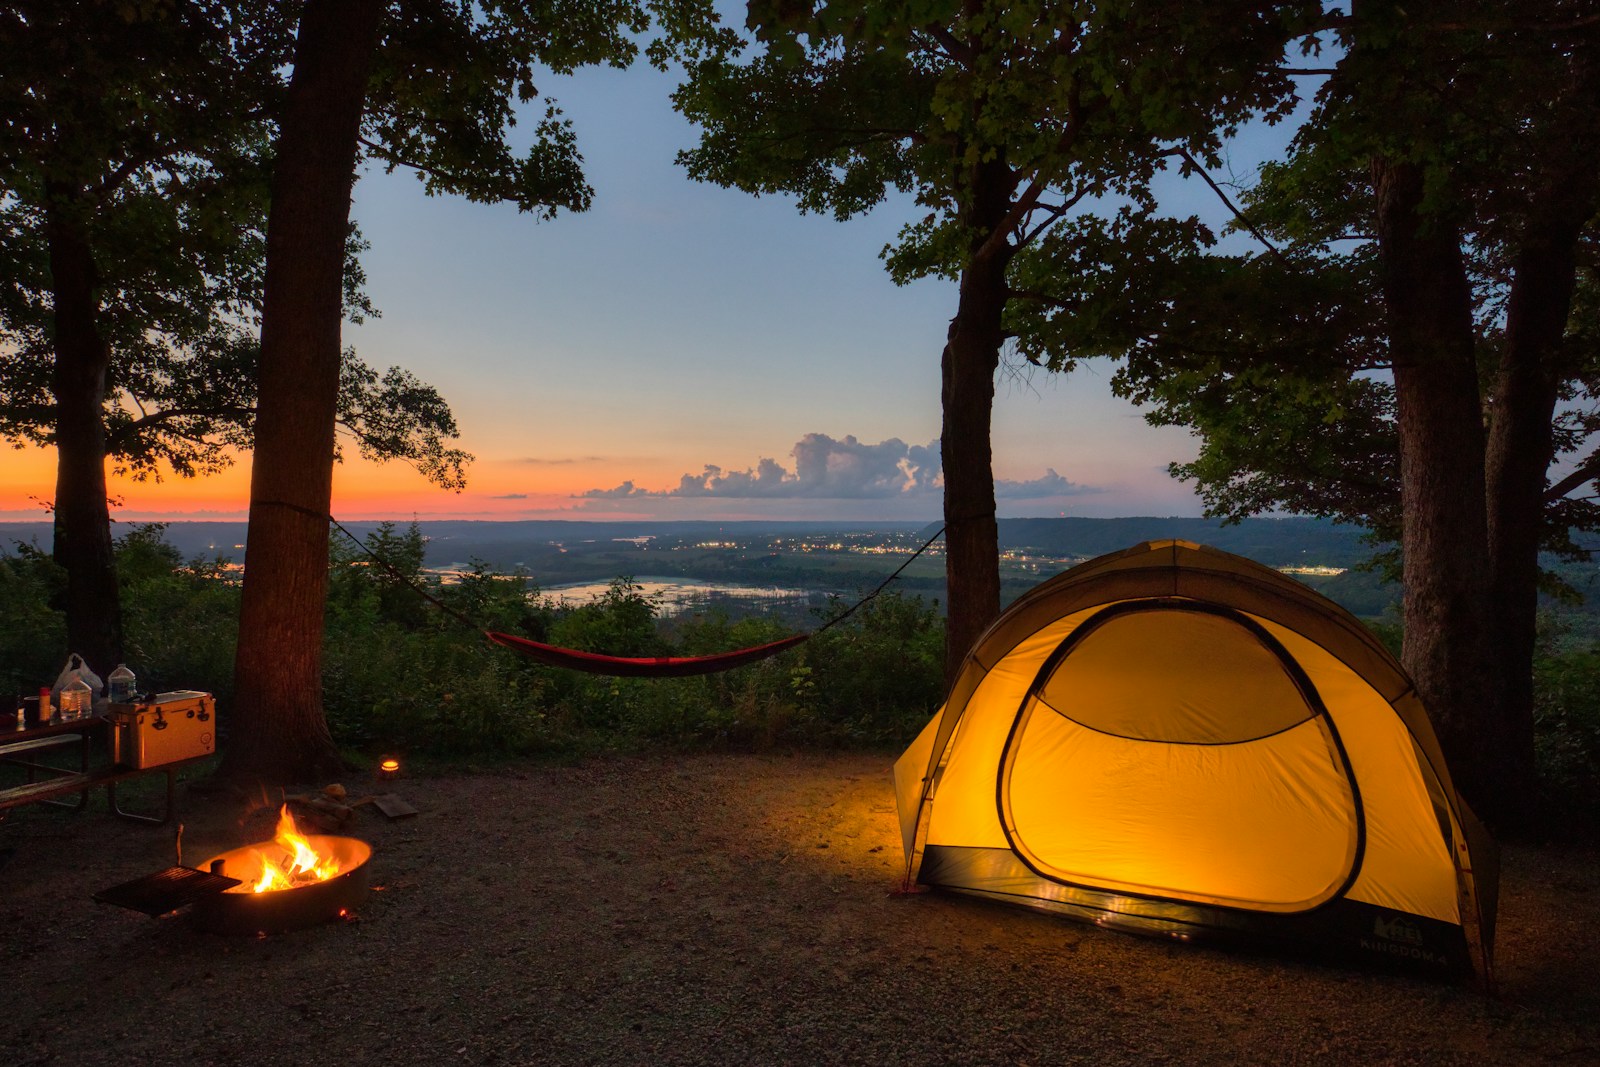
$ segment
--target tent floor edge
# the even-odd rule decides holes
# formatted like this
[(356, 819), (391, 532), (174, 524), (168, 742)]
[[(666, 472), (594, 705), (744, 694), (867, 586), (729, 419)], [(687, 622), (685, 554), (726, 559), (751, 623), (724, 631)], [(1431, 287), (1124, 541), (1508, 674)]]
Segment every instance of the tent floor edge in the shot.
[[(1148, 938), (1247, 951), (1276, 958), (1316, 960), (1453, 982), (1472, 979), (1476, 972), (1464, 930), (1459, 925), (1343, 898), (1303, 913), (1277, 914), (1155, 900), (1055, 883), (1028, 872), (1008, 849), (929, 845), (917, 881), (924, 887), (1028, 907), (1083, 924)], [(977, 868), (1013, 867), (1026, 873), (1024, 878), (1009, 870), (993, 878), (969, 877)]]

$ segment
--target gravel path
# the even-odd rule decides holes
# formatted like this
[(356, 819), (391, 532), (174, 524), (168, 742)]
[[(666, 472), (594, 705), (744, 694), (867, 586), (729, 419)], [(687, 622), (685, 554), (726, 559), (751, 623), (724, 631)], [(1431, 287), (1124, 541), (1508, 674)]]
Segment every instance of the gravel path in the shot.
[[(352, 832), (375, 843), (374, 892), (359, 921), (264, 938), (227, 938), (199, 933), (181, 916), (158, 920), (91, 902), (90, 893), (169, 865), (172, 832), (108, 819), (100, 797), (81, 815), (29, 808), (0, 823), (0, 977), (0, 1065), (693, 1064), (1491, 1064), (1600, 1062), (1600, 992), (1594, 979), (1600, 859), (1593, 851), (1515, 850), (1508, 854), (1500, 937), (1501, 995), (1493, 1002), (1460, 987), (1144, 940), (953, 894), (891, 898), (901, 859), (886, 756), (661, 756), (394, 783), (422, 814), (392, 823), (367, 807)], [(191, 861), (269, 835), (270, 815), (210, 795), (184, 801), (185, 855)], [(359, 796), (371, 783), (345, 782)]]

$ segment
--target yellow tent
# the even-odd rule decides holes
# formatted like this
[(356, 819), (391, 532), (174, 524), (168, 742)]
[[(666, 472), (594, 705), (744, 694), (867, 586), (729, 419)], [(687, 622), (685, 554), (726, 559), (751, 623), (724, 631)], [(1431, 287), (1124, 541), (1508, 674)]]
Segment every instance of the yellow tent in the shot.
[(1103, 925), (1182, 938), (1229, 940), (1395, 962), (1445, 974), (1490, 971), (1497, 870), (1494, 846), (1454, 789), (1428, 717), (1402, 668), (1358, 620), (1300, 583), (1253, 561), (1187, 542), (1161, 540), (1087, 562), (1038, 586), (1008, 608), (967, 655), (946, 703), (894, 766), (908, 880), (1044, 908)]

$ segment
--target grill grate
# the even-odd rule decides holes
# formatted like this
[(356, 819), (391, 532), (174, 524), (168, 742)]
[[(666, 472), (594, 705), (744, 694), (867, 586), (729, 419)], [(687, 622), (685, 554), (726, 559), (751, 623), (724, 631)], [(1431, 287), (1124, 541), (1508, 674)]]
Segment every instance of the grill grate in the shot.
[(165, 870), (118, 885), (94, 894), (93, 899), (98, 902), (123, 907), (153, 916), (159, 916), (241, 884), (240, 880), (184, 866), (174, 866)]

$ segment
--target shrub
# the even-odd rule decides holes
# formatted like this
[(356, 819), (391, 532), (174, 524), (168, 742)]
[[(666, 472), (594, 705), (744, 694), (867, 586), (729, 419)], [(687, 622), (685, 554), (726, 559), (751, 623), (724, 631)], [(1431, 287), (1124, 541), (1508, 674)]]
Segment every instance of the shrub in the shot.
[(137, 526), (115, 544), (124, 626), (124, 659), (136, 673), (140, 690), (198, 689), (214, 693), (222, 707), (230, 705), (240, 592), (236, 574), (221, 558), (183, 560), (179, 552), (163, 540), (164, 523)]
[(1537, 765), (1544, 802), (1552, 824), (1578, 820), (1590, 823), (1600, 821), (1600, 645), (1584, 649), (1543, 655), (1536, 664), (1534, 721)]
[(0, 627), (0, 685), (7, 696), (36, 694), (39, 685), (52, 683), (64, 662), (58, 653), (66, 644), (65, 618), (58, 605), (65, 590), (65, 574), (44, 551), (31, 543), (16, 542), (12, 552), (0, 551), (0, 617), (5, 621)]

